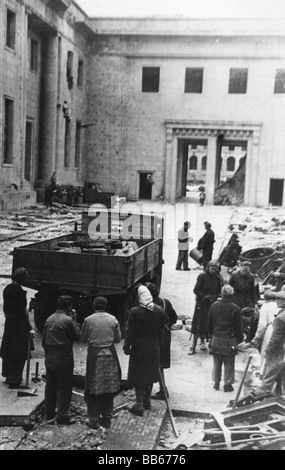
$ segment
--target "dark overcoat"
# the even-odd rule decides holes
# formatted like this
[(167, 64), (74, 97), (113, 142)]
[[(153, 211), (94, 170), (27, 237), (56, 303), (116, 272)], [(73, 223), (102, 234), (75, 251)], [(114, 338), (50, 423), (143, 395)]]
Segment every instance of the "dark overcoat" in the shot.
[(140, 306), (133, 307), (130, 311), (130, 313), (126, 328), (126, 333), (124, 347), (124, 353), (130, 354), (128, 372), (128, 381), (130, 385), (137, 386), (144, 386), (153, 383), (158, 382), (159, 378), (160, 354), (160, 342), (163, 332), (165, 322), (163, 309), (156, 304), (152, 311)]
[(229, 280), (229, 284), (234, 288), (233, 302), (234, 302), (242, 309), (246, 307), (254, 307), (257, 300), (256, 292), (255, 288), (254, 275), (251, 273), (242, 276), (238, 269), (237, 271), (232, 274)]
[(208, 324), (208, 330), (210, 341), (209, 350), (211, 354), (228, 355), (237, 355), (237, 344), (241, 343), (243, 339), (242, 324), (239, 305), (237, 305), (228, 298), (222, 298), (212, 304), (209, 311)]
[(165, 299), (158, 297), (154, 300), (157, 305), (163, 308), (166, 316), (166, 323), (163, 332), (160, 344), (160, 368), (170, 368), (171, 358), (171, 326), (176, 323), (177, 319), (177, 315), (171, 303), (168, 299)]
[[(11, 283), (4, 288), (3, 295), (3, 308), (5, 316), (4, 334), (3, 335), (0, 351), (0, 357), (3, 359), (2, 364), (2, 375), (7, 376), (8, 363), (21, 361), (27, 358), (27, 354), (29, 333), (32, 328), (29, 322), (26, 312), (27, 301), (26, 298), (26, 293), (19, 284)], [(32, 351), (34, 348), (33, 343), (31, 349)]]
[(213, 302), (215, 302), (220, 294), (223, 283), (222, 275), (218, 274), (210, 274), (207, 269), (204, 273), (199, 274), (193, 291), (196, 295), (196, 303), (193, 317), (192, 321), (191, 332), (204, 338), (208, 338), (208, 316), (209, 310)]

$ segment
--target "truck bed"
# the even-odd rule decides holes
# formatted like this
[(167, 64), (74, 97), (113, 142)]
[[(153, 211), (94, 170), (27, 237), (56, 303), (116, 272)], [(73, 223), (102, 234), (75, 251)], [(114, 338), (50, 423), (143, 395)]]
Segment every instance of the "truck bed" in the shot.
[(13, 256), (13, 270), (23, 266), (29, 271), (25, 286), (36, 290), (46, 288), (57, 288), (81, 292), (88, 295), (98, 294), (119, 294), (124, 292), (138, 281), (145, 275), (161, 265), (161, 240), (157, 239), (149, 241), (136, 240), (138, 249), (130, 255), (115, 256), (111, 254), (106, 254), (87, 252), (82, 252), (66, 248), (66, 250), (58, 249), (58, 244), (64, 242), (77, 242), (90, 243), (90, 239), (86, 232), (74, 232), (69, 234), (40, 242), (30, 244), (14, 249)]

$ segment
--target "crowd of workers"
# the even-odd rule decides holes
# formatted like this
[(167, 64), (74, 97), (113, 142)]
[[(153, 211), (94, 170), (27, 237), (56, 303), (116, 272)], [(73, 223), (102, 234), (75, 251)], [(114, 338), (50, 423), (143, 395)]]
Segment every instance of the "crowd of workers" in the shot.
[[(213, 358), (213, 384), (215, 390), (219, 390), (223, 372), (224, 392), (232, 392), (235, 379), (235, 358), (239, 351), (245, 351), (250, 347), (256, 347), (260, 352), (261, 361), (260, 374), (262, 385), (256, 394), (285, 393), (285, 367), (284, 356), (285, 328), (285, 289), (280, 281), (277, 288), (265, 291), (263, 302), (248, 262), (241, 262), (226, 281), (223, 277), (220, 263), (212, 258), (215, 235), (209, 222), (204, 222), (205, 233), (198, 242), (197, 249), (200, 254), (199, 262), (202, 272), (198, 274), (193, 291), (196, 299), (191, 330), (189, 356), (195, 354), (199, 343), (201, 351), (208, 349)], [(88, 343), (84, 397), (87, 407), (87, 426), (97, 430), (100, 426), (109, 428), (111, 424), (114, 397), (120, 392), (121, 368), (115, 345), (122, 340), (120, 325), (116, 317), (108, 313), (108, 300), (104, 297), (95, 297), (93, 304), (93, 313), (86, 317), (81, 327), (77, 322), (76, 312), (72, 307), (72, 297), (64, 295), (57, 298), (57, 309), (46, 321), (43, 333), (42, 344), (45, 354), (46, 379), (45, 396), (45, 407), (46, 419), (48, 423), (69, 424), (75, 423), (69, 412), (72, 393), (74, 361), (73, 352), (73, 342), (79, 340)], [(135, 388), (136, 401), (128, 411), (140, 417), (151, 408), (151, 398), (167, 399), (169, 395), (164, 381), (164, 369), (170, 368), (171, 326), (177, 322), (177, 314), (170, 300), (159, 296), (159, 290), (154, 282), (134, 286), (136, 305), (129, 310), (123, 348), (124, 353), (129, 356), (128, 383)], [(26, 268), (19, 268), (12, 274), (12, 281), (3, 291), (3, 306), (5, 317), (5, 325), (0, 354), (2, 361), (2, 374), (10, 388), (19, 388), (22, 381), (22, 375), (27, 356), (27, 344), (35, 334), (28, 318), (26, 292), (23, 288), (27, 274)], [(188, 263), (190, 241), (194, 238), (188, 233), (192, 223), (187, 220), (178, 231), (178, 254), (176, 270), (190, 270)], [(161, 389), (152, 396), (153, 383), (159, 383)], [(276, 273), (276, 279), (283, 280), (283, 268)]]

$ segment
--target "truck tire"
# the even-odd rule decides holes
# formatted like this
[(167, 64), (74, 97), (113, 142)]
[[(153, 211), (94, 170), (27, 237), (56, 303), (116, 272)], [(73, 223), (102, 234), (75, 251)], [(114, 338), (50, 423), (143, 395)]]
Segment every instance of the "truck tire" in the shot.
[(109, 198), (105, 198), (102, 202), (102, 204), (106, 206), (107, 209), (111, 208), (111, 199)]
[(56, 309), (56, 301), (57, 295), (45, 294), (39, 292), (35, 295), (34, 308), (34, 322), (37, 329), (41, 332), (43, 331), (45, 323), (48, 317), (54, 313)]

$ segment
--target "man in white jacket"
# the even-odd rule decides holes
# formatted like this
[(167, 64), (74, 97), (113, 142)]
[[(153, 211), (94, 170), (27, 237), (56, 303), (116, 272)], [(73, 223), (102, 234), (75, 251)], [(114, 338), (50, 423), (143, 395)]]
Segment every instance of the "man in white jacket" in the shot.
[(189, 221), (185, 221), (182, 228), (179, 228), (177, 238), (178, 236), (178, 256), (176, 266), (176, 270), (182, 270), (181, 266), (183, 265), (183, 270), (188, 271), (190, 270), (188, 263), (189, 245), (189, 243), (193, 241), (193, 238), (188, 234), (188, 230), (189, 230), (191, 226), (191, 222)]

